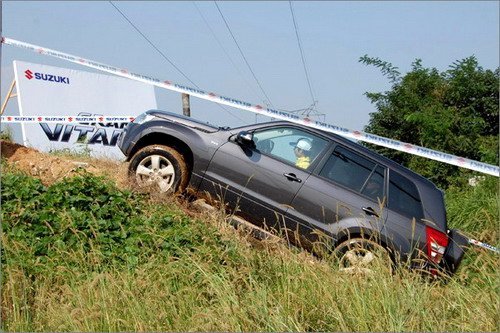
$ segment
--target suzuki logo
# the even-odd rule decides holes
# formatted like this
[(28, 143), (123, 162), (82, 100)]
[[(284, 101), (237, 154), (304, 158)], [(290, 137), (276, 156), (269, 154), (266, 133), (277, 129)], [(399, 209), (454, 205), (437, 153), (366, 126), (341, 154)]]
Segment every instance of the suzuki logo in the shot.
[(66, 84), (70, 84), (70, 80), (69, 77), (58, 76), (51, 74), (41, 73), (37, 72), (33, 72), (29, 69), (28, 69), (23, 73), (25, 73), (25, 77), (29, 80), (33, 79), (59, 83)]
[(29, 79), (30, 81), (33, 77), (33, 72), (28, 69), (28, 70), (25, 71), (25, 77)]

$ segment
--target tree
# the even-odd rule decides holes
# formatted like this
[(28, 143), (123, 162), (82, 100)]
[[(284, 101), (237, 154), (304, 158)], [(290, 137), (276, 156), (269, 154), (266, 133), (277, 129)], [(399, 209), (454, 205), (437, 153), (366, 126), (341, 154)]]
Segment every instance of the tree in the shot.
[[(397, 68), (388, 62), (365, 55), (358, 60), (367, 65), (378, 67), (392, 84), (391, 90), (377, 93), (367, 92), (366, 95), (377, 108), (377, 112), (371, 113), (369, 123), (365, 128), (367, 132), (484, 162), (498, 165), (499, 97), (499, 88), (500, 68), (494, 71), (486, 70), (479, 66), (474, 56), (454, 62), (447, 71), (440, 72), (435, 68), (424, 68), (420, 59), (414, 61), (409, 72), (402, 77)], [(429, 178), (437, 184), (445, 188), (472, 173), (450, 165), (397, 151), (370, 145), (373, 149)]]

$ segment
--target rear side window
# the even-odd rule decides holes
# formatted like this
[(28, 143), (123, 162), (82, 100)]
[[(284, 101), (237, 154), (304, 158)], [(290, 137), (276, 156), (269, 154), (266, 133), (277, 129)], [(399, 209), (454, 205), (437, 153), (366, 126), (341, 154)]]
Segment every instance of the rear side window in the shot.
[(389, 178), (389, 191), (388, 206), (389, 208), (398, 212), (403, 215), (413, 218), (419, 219), (423, 217), (423, 211), (420, 197), (417, 188), (413, 182), (391, 170)]
[(320, 175), (360, 193), (366, 195), (376, 201), (377, 198), (382, 199), (384, 195), (384, 168), (354, 152), (353, 152), (338, 145), (321, 171)]

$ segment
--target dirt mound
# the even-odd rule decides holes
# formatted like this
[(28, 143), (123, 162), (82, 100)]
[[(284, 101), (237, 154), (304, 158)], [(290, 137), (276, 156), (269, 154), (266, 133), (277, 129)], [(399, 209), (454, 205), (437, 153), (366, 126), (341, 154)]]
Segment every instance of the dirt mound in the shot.
[(74, 175), (78, 169), (82, 168), (91, 173), (105, 176), (114, 181), (119, 187), (128, 186), (127, 171), (127, 163), (119, 162), (111, 160), (72, 156), (71, 154), (58, 156), (38, 151), (18, 144), (0, 140), (1, 158), (7, 160), (8, 164), (30, 175), (40, 178), (44, 184), (49, 185), (62, 178)]

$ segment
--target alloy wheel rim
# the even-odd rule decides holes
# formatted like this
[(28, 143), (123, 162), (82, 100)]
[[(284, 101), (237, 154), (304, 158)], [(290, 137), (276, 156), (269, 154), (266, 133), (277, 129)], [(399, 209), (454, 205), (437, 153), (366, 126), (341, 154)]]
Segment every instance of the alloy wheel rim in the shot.
[(342, 256), (340, 260), (340, 271), (351, 274), (373, 275), (375, 272), (386, 271), (391, 272), (392, 270), (385, 261), (388, 260), (388, 256), (385, 256), (382, 250), (376, 251), (362, 247), (353, 246), (356, 247), (348, 249)]
[(166, 192), (172, 188), (175, 180), (175, 170), (172, 163), (165, 157), (160, 155), (150, 155), (143, 159), (139, 164), (135, 172), (137, 181), (141, 184), (146, 185), (150, 185), (157, 184), (161, 192)]

